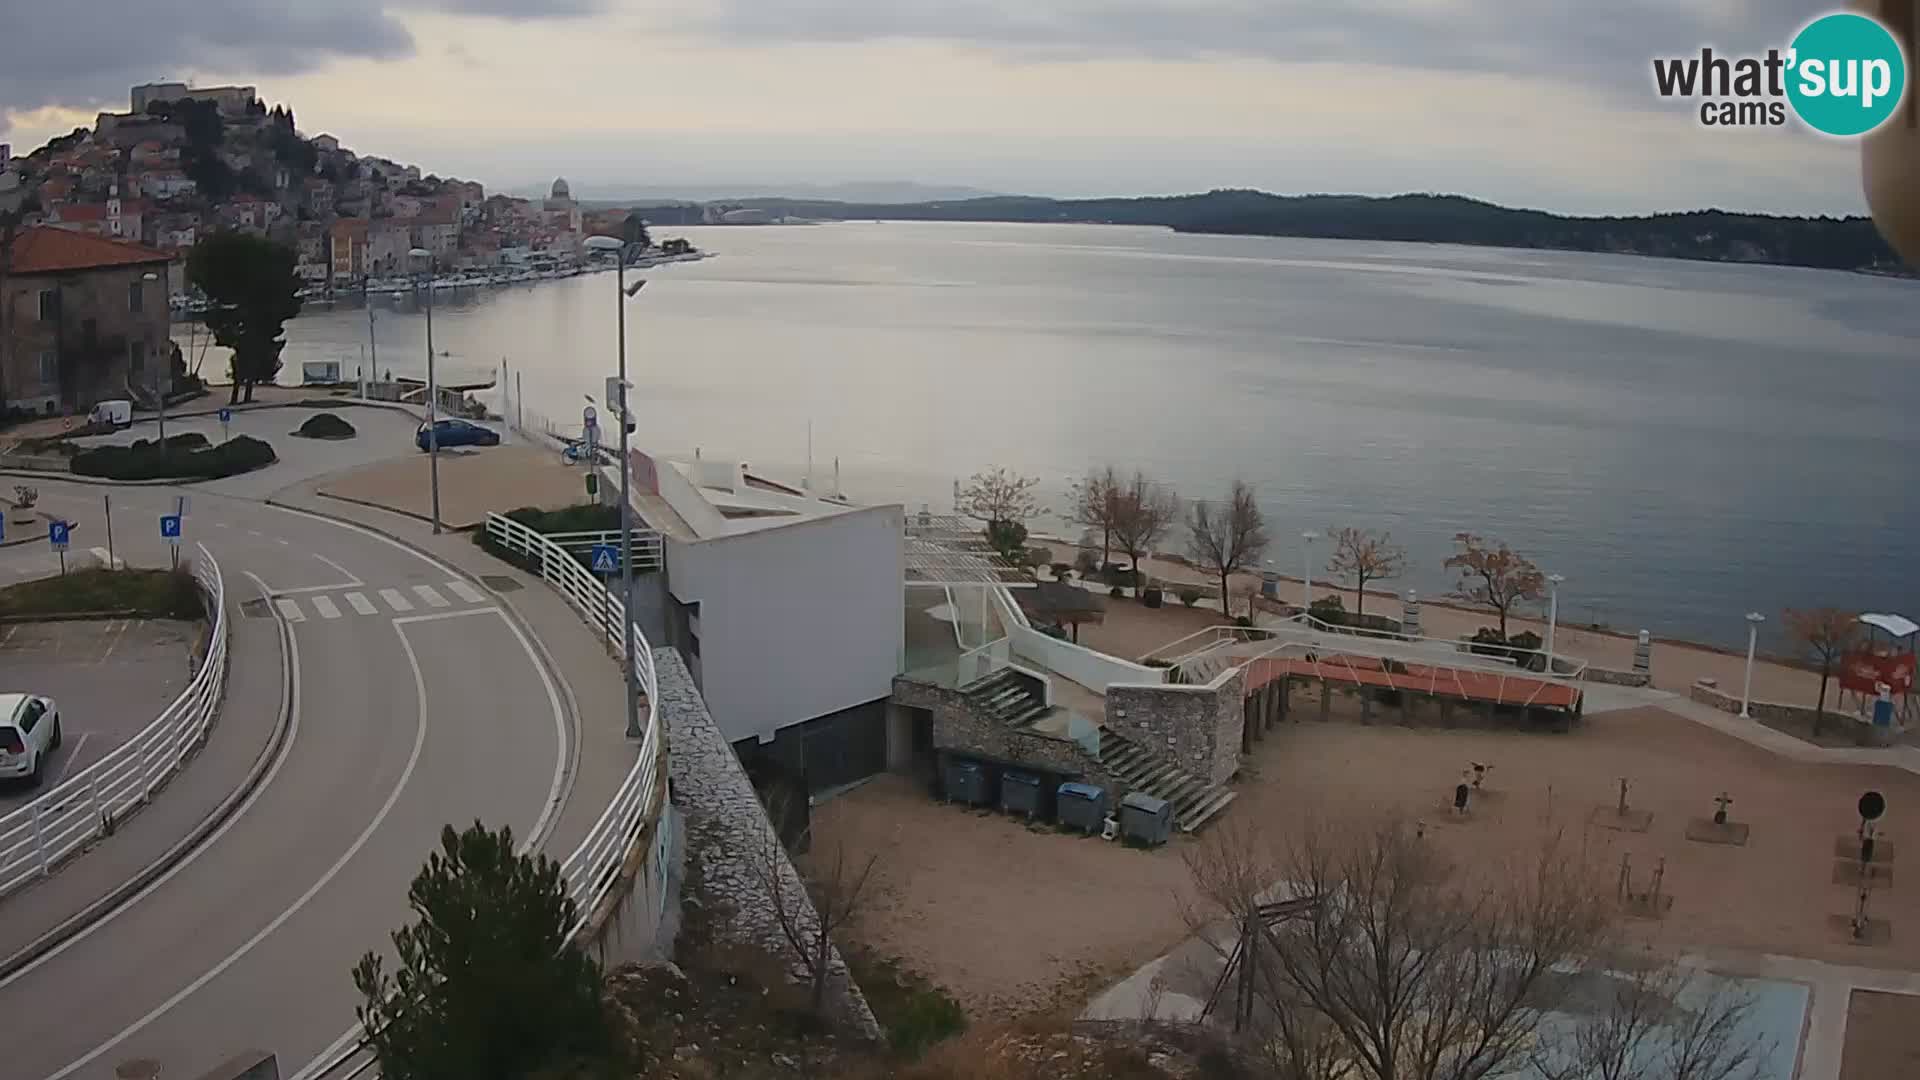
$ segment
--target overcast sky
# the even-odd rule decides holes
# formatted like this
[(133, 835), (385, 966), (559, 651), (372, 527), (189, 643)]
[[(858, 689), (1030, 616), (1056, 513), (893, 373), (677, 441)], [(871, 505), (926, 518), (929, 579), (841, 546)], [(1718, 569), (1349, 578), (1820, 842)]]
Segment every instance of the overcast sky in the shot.
[(1651, 57), (1783, 45), (1797, 27), (1831, 5), (1788, 0), (887, 0), (67, 0), (0, 0), (0, 136), (22, 152), (108, 108), (124, 109), (130, 84), (163, 78), (254, 83), (269, 101), (290, 103), (306, 133), (331, 132), (352, 148), (509, 188), (568, 176), (577, 192), (606, 188), (908, 180), (1061, 196), (1147, 194), (1246, 186), (1287, 193), (1445, 191), (1568, 213), (1632, 212), (1709, 206), (1776, 212), (1863, 212), (1855, 146), (1790, 129), (1704, 130), (1691, 109), (1658, 100), (1651, 91)]

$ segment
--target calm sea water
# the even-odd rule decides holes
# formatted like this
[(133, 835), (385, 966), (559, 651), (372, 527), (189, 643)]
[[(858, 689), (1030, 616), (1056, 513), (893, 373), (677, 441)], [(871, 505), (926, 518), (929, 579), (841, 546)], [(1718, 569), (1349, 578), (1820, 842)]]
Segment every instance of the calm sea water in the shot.
[[(1565, 577), (1566, 617), (1744, 646), (1744, 611), (1824, 604), (1920, 614), (1920, 501), (1911, 493), (1920, 447), (1920, 284), (1833, 272), (1440, 246), (1181, 235), (1124, 227), (942, 224), (849, 224), (812, 227), (683, 229), (719, 258), (658, 271), (629, 307), (629, 357), (645, 446), (734, 458), (799, 477), (811, 422), (816, 477), (840, 461), (843, 488), (858, 499), (947, 506), (954, 478), (997, 463), (1040, 477), (1056, 504), (1068, 477), (1102, 462), (1144, 469), (1188, 497), (1219, 494), (1236, 474), (1254, 483), (1277, 538), (1270, 554), (1283, 573), (1299, 572), (1299, 531), (1349, 524), (1391, 530), (1414, 559), (1405, 586), (1433, 593), (1451, 584), (1440, 564), (1461, 529), (1497, 536)], [(615, 361), (614, 282), (608, 274), (442, 300), (433, 320), (446, 378), (483, 375), (504, 359), (524, 375), (527, 406), (577, 422), (583, 394), (598, 394)], [(364, 363), (366, 311), (346, 305), (303, 315), (289, 327), (288, 372), (312, 358)], [(408, 300), (375, 300), (380, 367), (414, 375), (424, 369), (424, 322)]]

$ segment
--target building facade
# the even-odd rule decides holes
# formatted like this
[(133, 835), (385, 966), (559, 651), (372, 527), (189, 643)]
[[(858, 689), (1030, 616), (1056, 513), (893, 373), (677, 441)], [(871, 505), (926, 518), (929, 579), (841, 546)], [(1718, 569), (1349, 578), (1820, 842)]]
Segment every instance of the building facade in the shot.
[(19, 231), (10, 251), (0, 256), (0, 396), (6, 406), (40, 413), (83, 412), (97, 401), (130, 396), (131, 388), (152, 387), (162, 371), (170, 336), (167, 278), (170, 258), (166, 252), (70, 230), (43, 226)]

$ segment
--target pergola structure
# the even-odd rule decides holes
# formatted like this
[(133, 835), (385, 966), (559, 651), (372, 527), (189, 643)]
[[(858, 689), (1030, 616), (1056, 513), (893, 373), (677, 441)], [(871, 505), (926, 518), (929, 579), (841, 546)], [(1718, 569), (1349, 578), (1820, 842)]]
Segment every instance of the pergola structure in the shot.
[(981, 526), (972, 520), (954, 515), (937, 515), (924, 511), (906, 516), (903, 544), (906, 586), (946, 587), (999, 585), (1017, 588), (1032, 587), (1035, 581), (1024, 569), (1004, 557), (987, 544)]

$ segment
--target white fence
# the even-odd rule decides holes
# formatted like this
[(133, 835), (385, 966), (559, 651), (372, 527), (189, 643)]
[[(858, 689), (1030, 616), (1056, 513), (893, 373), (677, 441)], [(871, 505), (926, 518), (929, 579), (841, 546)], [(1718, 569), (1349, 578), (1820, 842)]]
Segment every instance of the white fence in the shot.
[(229, 630), (224, 604), (224, 583), (218, 564), (202, 545), (193, 570), (213, 620), (205, 657), (187, 687), (160, 715), (131, 739), (29, 803), (0, 818), (0, 896), (6, 895), (47, 874), (59, 861), (118, 824), (152, 796), (204, 739), (225, 689)]
[(1009, 627), (1013, 654), (1101, 694), (1112, 684), (1148, 684), (1165, 682), (1165, 671), (1113, 657), (1045, 634), (1035, 628), (1005, 587), (995, 587), (995, 597), (1003, 620)]
[[(651, 530), (634, 530), (631, 542), (635, 571), (656, 571), (664, 568), (664, 554), (662, 534)], [(544, 534), (546, 539), (574, 555), (587, 555), (595, 545), (604, 544), (618, 546), (621, 533), (617, 530)]]

